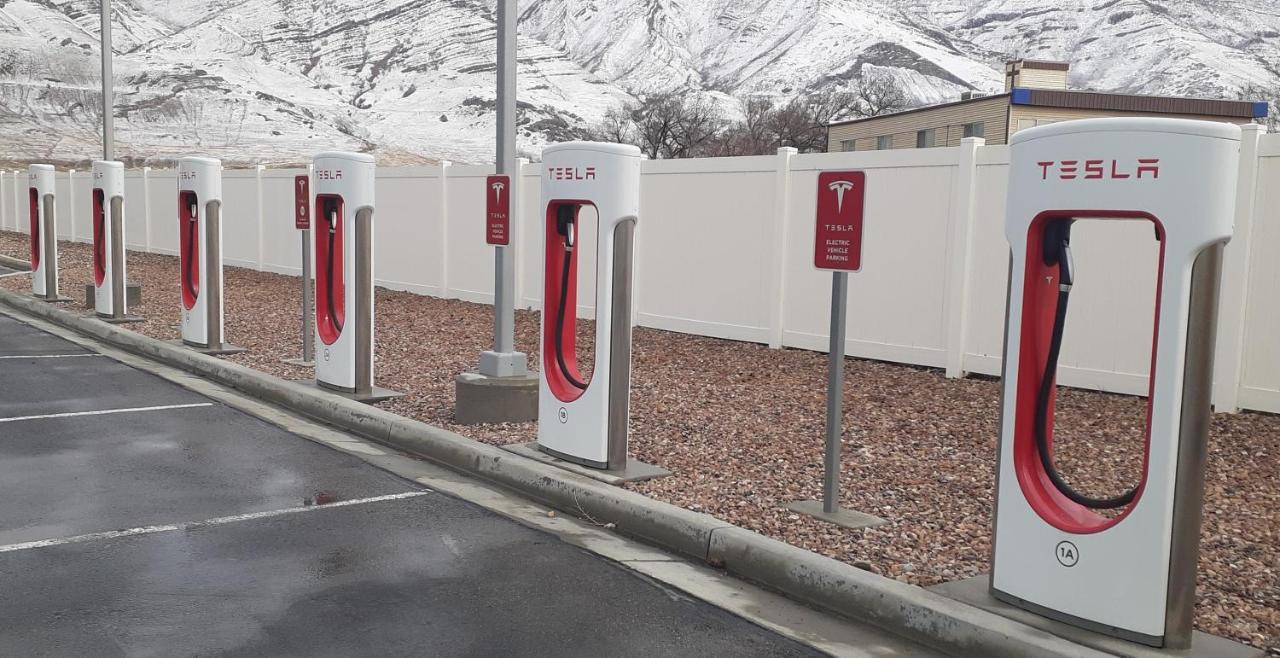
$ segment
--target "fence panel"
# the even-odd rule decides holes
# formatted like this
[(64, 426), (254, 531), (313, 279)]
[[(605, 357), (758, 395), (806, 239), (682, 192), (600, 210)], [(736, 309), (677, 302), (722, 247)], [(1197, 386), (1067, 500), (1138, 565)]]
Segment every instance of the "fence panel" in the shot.
[(295, 202), (294, 177), (308, 174), (307, 169), (264, 170), (262, 178), (262, 228), (264, 267), (266, 271), (296, 275), (301, 275), (301, 231), (296, 229), (294, 220)]
[(644, 326), (702, 335), (767, 343), (770, 323), (767, 280), (773, 275), (765, 265), (773, 248), (772, 230), (781, 219), (773, 216), (777, 157), (761, 156), (680, 161), (647, 161), (642, 164), (642, 193), (636, 239), (638, 323)]
[(148, 179), (148, 198), (150, 217), (150, 251), (177, 256), (179, 247), (179, 228), (177, 188), (177, 170), (151, 170)]
[(259, 250), (258, 182), (255, 170), (236, 170), (223, 172), (223, 251), (225, 264), (242, 267), (257, 268)]
[(468, 166), (451, 166), (446, 177), (446, 208), (445, 219), (448, 223), (444, 251), (449, 273), (447, 297), (488, 304), (493, 303), (494, 285), (494, 249), (485, 243), (485, 207), (486, 199), (485, 178), (493, 173), (494, 167)]
[(415, 167), (400, 169), (379, 169), (376, 185), (377, 204), (375, 212), (375, 275), (378, 284), (388, 288), (436, 296), (444, 296), (442, 265), (446, 252), (440, 240), (444, 218), (441, 211), (442, 201), (438, 167)]
[(934, 149), (804, 155), (794, 157), (784, 272), (784, 345), (826, 351), (828, 338), (831, 276), (813, 268), (813, 246), (819, 170), (862, 169), (867, 173), (862, 261), (862, 272), (851, 275), (846, 350), (852, 356), (932, 366), (944, 366), (946, 338), (943, 297), (946, 290), (948, 217), (957, 149)]
[(1239, 402), (1241, 407), (1280, 413), (1280, 302), (1280, 259), (1274, 258), (1274, 252), (1280, 244), (1280, 135), (1264, 135), (1259, 165), (1256, 206), (1251, 239), (1253, 256), (1250, 260), (1245, 316), (1243, 352)]

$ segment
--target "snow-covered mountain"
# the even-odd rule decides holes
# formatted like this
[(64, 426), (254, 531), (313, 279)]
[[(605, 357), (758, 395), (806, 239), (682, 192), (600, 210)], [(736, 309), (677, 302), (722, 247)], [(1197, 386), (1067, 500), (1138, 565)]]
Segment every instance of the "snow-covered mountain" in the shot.
[[(994, 91), (1002, 88), (1001, 62), (1011, 56), (1071, 60), (1073, 86), (1147, 93), (1233, 97), (1247, 84), (1280, 89), (1280, 4), (1275, 0), (524, 0), (520, 5), (521, 148), (532, 154), (545, 142), (567, 138), (633, 97), (659, 92), (706, 93), (732, 113), (739, 99), (756, 93), (784, 97), (848, 85), (868, 69), (893, 75), (918, 103), (948, 100), (967, 90)], [(296, 162), (323, 148), (371, 150), (384, 162), (457, 161), (492, 161), (494, 44), (493, 0), (114, 0), (118, 147), (121, 156), (147, 160), (201, 151), (239, 162)], [(0, 161), (38, 159), (73, 161), (94, 157), (98, 149), (98, 0), (0, 0)]]

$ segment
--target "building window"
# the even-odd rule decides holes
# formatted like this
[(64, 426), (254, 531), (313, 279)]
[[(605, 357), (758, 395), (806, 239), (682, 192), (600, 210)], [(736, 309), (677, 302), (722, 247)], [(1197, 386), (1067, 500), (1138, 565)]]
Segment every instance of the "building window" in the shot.
[(885, 150), (892, 149), (893, 138), (890, 134), (876, 137), (876, 150)]
[(963, 137), (967, 138), (972, 137), (984, 137), (984, 122), (975, 122), (973, 123), (964, 124), (963, 129)]
[(916, 148), (927, 148), (935, 145), (935, 129), (926, 129), (917, 131), (916, 138)]
[(855, 140), (851, 139), (846, 140), (841, 140), (840, 145), (840, 151), (855, 151)]

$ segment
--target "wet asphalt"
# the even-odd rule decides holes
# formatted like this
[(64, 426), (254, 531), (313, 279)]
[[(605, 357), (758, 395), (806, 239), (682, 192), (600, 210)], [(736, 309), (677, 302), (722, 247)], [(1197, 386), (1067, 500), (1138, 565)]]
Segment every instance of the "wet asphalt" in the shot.
[(817, 652), (712, 606), (686, 597), (560, 539), (387, 473), (359, 459), (292, 434), (169, 382), (0, 315), (0, 655), (171, 656), (175, 655), (706, 656), (804, 656)]

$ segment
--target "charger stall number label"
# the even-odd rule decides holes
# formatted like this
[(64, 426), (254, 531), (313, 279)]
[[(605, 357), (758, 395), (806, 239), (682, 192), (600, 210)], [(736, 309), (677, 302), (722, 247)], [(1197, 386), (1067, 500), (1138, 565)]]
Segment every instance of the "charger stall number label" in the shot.
[(311, 210), (309, 188), (309, 176), (301, 175), (295, 177), (294, 189), (295, 193), (295, 228), (299, 230), (309, 230), (311, 227)]
[(506, 246), (510, 244), (510, 194), (511, 190), (510, 177), (506, 175), (493, 175), (487, 177), (485, 186), (486, 198), (486, 243), (490, 245)]
[(819, 173), (818, 181), (814, 260), (815, 269), (856, 272), (860, 271), (866, 176), (864, 171), (827, 171)]

